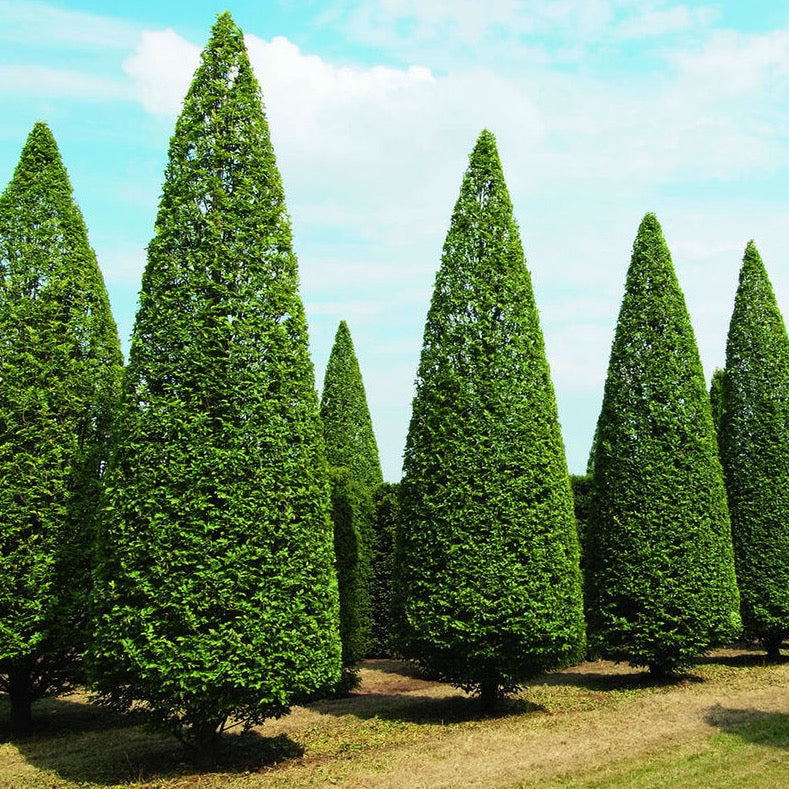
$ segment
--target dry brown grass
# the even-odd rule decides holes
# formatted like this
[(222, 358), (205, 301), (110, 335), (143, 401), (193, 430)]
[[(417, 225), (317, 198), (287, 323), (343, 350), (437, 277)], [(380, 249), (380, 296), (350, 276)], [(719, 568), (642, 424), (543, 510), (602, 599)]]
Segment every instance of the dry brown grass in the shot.
[(325, 786), (372, 787), (630, 786), (789, 787), (789, 663), (766, 665), (752, 653), (727, 650), (708, 658), (692, 674), (672, 684), (658, 685), (626, 666), (597, 661), (543, 676), (495, 717), (483, 716), (474, 700), (446, 686), (419, 678), (397, 661), (369, 661), (362, 670), (363, 684), (350, 698), (322, 701), (270, 722), (249, 737), (234, 737), (235, 751), (231, 769), (201, 776), (179, 761), (176, 744), (85, 705), (83, 698), (49, 702), (44, 711), (50, 729), (26, 743), (0, 745), (0, 787), (102, 787), (122, 785), (184, 789)]

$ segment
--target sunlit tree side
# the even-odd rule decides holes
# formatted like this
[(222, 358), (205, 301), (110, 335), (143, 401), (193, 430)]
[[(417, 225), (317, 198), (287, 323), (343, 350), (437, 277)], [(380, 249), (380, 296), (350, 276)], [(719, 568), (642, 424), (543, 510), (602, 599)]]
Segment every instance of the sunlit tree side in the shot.
[(45, 123), (37, 123), (28, 137), (13, 177), (0, 199), (0, 689), (10, 696), (12, 732), (24, 735), (32, 726), (31, 701), (66, 690), (82, 679), (80, 657), (86, 641), (92, 547), (99, 504), (101, 469), (107, 458), (109, 423), (119, 392), (122, 363), (119, 341), (104, 283), (54, 137)]
[(303, 306), (297, 289), (297, 261), (292, 249), (291, 230), (258, 85), (248, 60), (241, 30), (225, 12), (217, 20), (184, 103), (172, 140), (153, 240), (149, 246), (116, 434), (118, 442), (108, 469), (108, 517), (101, 537), (96, 599), (97, 622), (92, 654), (93, 686), (105, 703), (122, 710), (141, 700), (152, 722), (169, 728), (188, 744), (196, 760), (215, 761), (221, 732), (232, 722), (251, 725), (286, 713), (293, 702), (337, 681), (340, 671), (338, 603), (331, 530), (328, 475)]

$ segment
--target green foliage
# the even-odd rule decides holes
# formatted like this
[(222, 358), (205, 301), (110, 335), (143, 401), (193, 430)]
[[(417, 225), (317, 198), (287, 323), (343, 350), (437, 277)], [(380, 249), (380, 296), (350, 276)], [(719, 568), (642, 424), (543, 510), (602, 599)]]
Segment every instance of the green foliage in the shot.
[(122, 364), (119, 342), (105, 287), (55, 141), (46, 124), (37, 123), (29, 136), (12, 180), (0, 198), (0, 513), (0, 689), (11, 694), (16, 715), (29, 716), (29, 701), (67, 688), (79, 676), (76, 658), (84, 645), (90, 580), (90, 554), (100, 491), (100, 473), (108, 451), (108, 424), (118, 393)]
[(94, 686), (107, 704), (126, 710), (135, 698), (145, 701), (152, 719), (209, 753), (229, 717), (248, 725), (285, 713), (292, 702), (338, 680), (340, 669), (337, 586), (333, 563), (328, 476), (303, 307), (297, 289), (297, 260), (292, 250), (290, 225), (259, 89), (248, 60), (241, 31), (226, 12), (219, 16), (175, 127), (153, 240), (150, 244), (117, 429), (117, 445), (107, 473), (109, 489), (107, 520), (102, 536), (96, 600), (99, 615), (92, 655)]
[(741, 598), (741, 610), (746, 634), (761, 641), (772, 655), (777, 656), (781, 642), (789, 635), (789, 342), (784, 322), (764, 266), (752, 241), (746, 248), (728, 335), (721, 424), (721, 454), (725, 471), (735, 553), (735, 563)]
[(340, 629), (344, 675), (338, 690), (347, 691), (358, 684), (357, 667), (368, 649), (371, 626), (370, 581), (370, 561), (371, 525), (373, 518), (373, 502), (371, 492), (344, 467), (331, 467), (330, 472), (332, 487), (332, 518), (334, 526), (334, 546), (340, 606)]
[(405, 456), (396, 552), (398, 582), (396, 606), (400, 614), (400, 649), (437, 675), (490, 701), (502, 691), (509, 691), (547, 667), (570, 663), (582, 653), (584, 634), (578, 552), (571, 494), (553, 390), (529, 275), (493, 135), (484, 130), (472, 152), (451, 221), (427, 319)]
[(726, 497), (706, 385), (693, 331), (660, 226), (654, 214), (645, 215), (636, 238), (611, 355), (597, 435), (592, 505), (586, 538), (587, 614), (592, 648), (604, 656), (649, 667), (658, 674), (690, 664), (700, 652), (736, 636), (740, 625)]
[(330, 465), (347, 468), (351, 475), (371, 492), (383, 482), (379, 456), (361, 373), (349, 330), (345, 321), (341, 321), (337, 330), (325, 375), (320, 411), (323, 424), (327, 458)]
[(376, 489), (374, 496), (375, 511), (371, 549), (371, 595), (372, 629), (368, 655), (372, 657), (384, 657), (392, 655), (392, 641), (394, 628), (392, 618), (392, 592), (394, 568), (394, 549), (395, 529), (399, 508), (399, 483), (384, 483)]
[(725, 375), (725, 371), (718, 367), (714, 372), (711, 381), (709, 394), (714, 427), (715, 427), (716, 435), (720, 435), (721, 424), (723, 415), (723, 391)]
[(570, 481), (573, 494), (574, 508), (578, 537), (581, 553), (581, 567), (584, 568), (584, 562), (586, 531), (586, 525), (589, 518), (591, 503), (591, 495), (593, 480), (593, 474), (579, 475), (574, 475), (570, 474)]
[(321, 401), (321, 414), (328, 461), (333, 468), (333, 503), (335, 546), (338, 576), (345, 675), (342, 685), (347, 688), (352, 684), (348, 678), (356, 676), (354, 667), (364, 655), (369, 645), (372, 625), (370, 600), (372, 577), (370, 564), (373, 514), (372, 492), (383, 482), (380, 462), (362, 378), (349, 330), (345, 321), (340, 321), (328, 362)]

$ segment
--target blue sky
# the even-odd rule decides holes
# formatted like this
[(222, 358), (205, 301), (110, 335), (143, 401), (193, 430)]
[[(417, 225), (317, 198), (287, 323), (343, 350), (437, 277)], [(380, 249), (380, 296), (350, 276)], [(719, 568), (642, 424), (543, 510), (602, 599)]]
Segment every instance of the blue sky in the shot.
[(605, 374), (633, 238), (643, 213), (655, 210), (663, 227), (694, 324), (707, 377), (724, 361), (725, 341), (744, 245), (753, 238), (762, 254), (784, 313), (789, 306), (789, 6), (774, 1), (677, 3), (665, 0), (385, 0), (365, 2), (148, 2), (0, 2), (0, 189), (9, 181), (34, 121), (47, 120), (58, 142), (105, 278), (125, 349), (132, 328), (146, 245), (151, 237), (169, 141), (182, 98), (217, 13), (227, 8), (244, 31), (263, 94), (292, 220), (318, 387), (339, 320), (348, 320), (363, 372), (386, 479), (398, 480), (424, 323), (445, 234), (470, 149), (482, 127), (496, 134), (531, 273), (557, 395), (570, 471), (583, 472), (600, 404)]

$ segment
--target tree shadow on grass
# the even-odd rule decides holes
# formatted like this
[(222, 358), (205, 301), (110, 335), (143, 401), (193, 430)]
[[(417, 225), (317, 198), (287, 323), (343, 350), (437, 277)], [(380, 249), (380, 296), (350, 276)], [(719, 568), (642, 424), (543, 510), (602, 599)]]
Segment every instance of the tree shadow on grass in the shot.
[[(88, 702), (83, 694), (76, 693), (34, 701), (32, 710), (33, 728), (30, 737), (60, 736), (73, 732), (101, 731), (132, 726), (139, 722), (133, 714), (122, 715), (100, 706)], [(5, 697), (0, 703), (0, 742), (6, 742), (12, 739), (9, 723), (10, 705)]]
[(435, 676), (415, 662), (396, 658), (375, 658), (364, 660), (361, 664), (361, 668), (370, 670), (374, 670), (415, 679), (429, 681), (435, 681)]
[[(28, 737), (15, 740), (13, 744), (29, 764), (43, 771), (52, 771), (62, 778), (79, 783), (110, 785), (157, 780), (194, 775), (200, 772), (185, 759), (183, 746), (169, 734), (147, 732), (140, 724), (139, 715), (122, 716), (87, 703), (60, 698), (40, 703), (47, 706), (36, 710), (38, 723), (35, 732)], [(222, 743), (227, 747), (216, 768), (217, 772), (235, 773), (252, 772), (303, 756), (303, 748), (284, 734), (273, 737), (264, 737), (256, 731), (225, 734)]]
[(745, 742), (789, 751), (789, 713), (783, 713), (764, 711), (756, 709), (734, 709), (715, 705), (708, 710), (704, 720), (724, 733), (732, 735)]
[(450, 696), (427, 696), (404, 693), (355, 693), (346, 698), (316, 701), (310, 704), (310, 708), (322, 714), (337, 716), (352, 715), (361, 719), (379, 718), (383, 720), (420, 724), (447, 724), (501, 718), (533, 712), (544, 712), (546, 708), (522, 699), (505, 698), (494, 710), (484, 710), (479, 698), (463, 695), (459, 692)]
[[(704, 681), (701, 677), (689, 672), (679, 672), (662, 676), (656, 676), (645, 670), (634, 669), (612, 671), (611, 667), (619, 664), (603, 662), (599, 671), (591, 670), (586, 671), (574, 669), (546, 673), (535, 679), (534, 683), (556, 686), (571, 686), (595, 692), (620, 691), (633, 691), (650, 688), (673, 687), (689, 683), (700, 683)], [(583, 664), (584, 667), (596, 664)]]
[(764, 650), (752, 648), (747, 651), (739, 653), (720, 655), (710, 655), (704, 656), (698, 659), (698, 663), (702, 665), (720, 665), (737, 668), (756, 667), (764, 667), (775, 666), (789, 663), (789, 655), (784, 654), (777, 660), (769, 658)]

